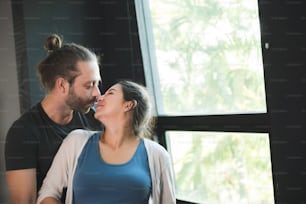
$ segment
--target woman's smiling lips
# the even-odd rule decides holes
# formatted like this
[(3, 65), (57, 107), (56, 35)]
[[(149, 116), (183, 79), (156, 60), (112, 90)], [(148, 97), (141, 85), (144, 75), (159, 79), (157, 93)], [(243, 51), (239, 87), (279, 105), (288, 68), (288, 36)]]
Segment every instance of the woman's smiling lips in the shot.
[(105, 105), (101, 103), (103, 102), (97, 102), (95, 105), (96, 109), (104, 106)]

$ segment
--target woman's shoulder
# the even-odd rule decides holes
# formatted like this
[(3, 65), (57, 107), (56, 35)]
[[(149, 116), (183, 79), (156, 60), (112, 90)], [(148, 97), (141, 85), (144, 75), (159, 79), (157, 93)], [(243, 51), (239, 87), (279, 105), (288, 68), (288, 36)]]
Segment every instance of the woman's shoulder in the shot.
[(168, 157), (169, 155), (168, 151), (161, 145), (157, 142), (153, 140), (145, 138), (144, 139), (143, 138), (144, 142), (144, 143), (148, 151), (148, 153), (155, 154), (163, 155), (164, 156)]

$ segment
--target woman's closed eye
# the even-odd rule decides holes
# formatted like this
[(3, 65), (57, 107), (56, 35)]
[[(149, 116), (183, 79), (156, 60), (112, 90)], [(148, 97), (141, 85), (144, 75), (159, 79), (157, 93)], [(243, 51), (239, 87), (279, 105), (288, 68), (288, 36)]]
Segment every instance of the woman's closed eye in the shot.
[(113, 95), (115, 91), (114, 89), (110, 89), (106, 91), (104, 95)]

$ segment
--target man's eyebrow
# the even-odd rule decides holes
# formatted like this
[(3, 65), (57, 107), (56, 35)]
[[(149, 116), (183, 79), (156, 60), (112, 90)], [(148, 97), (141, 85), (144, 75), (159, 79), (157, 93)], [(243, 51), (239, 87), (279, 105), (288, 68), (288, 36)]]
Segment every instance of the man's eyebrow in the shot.
[(102, 84), (102, 82), (100, 79), (99, 81), (93, 80), (88, 80), (90, 81), (86, 81), (85, 84), (92, 84), (90, 83), (97, 84)]

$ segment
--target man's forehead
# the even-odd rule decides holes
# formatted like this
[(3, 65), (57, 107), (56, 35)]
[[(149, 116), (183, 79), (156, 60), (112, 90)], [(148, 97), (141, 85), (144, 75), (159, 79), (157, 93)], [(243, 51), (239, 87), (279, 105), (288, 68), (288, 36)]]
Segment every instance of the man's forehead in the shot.
[(101, 80), (100, 71), (100, 69), (97, 63), (93, 61), (91, 62), (80, 62), (78, 65), (78, 69), (79, 73), (78, 77), (83, 78), (90, 78), (92, 79), (88, 79), (92, 81), (97, 81)]
[(83, 74), (85, 75), (79, 75), (79, 76), (75, 78), (75, 84), (84, 84), (82, 85), (91, 84), (98, 84), (102, 82), (100, 76), (90, 77), (90, 76)]
[(87, 71), (89, 69), (95, 69), (100, 70), (100, 68), (97, 62), (95, 61), (78, 61), (76, 67), (77, 65), (78, 70), (81, 71)]

